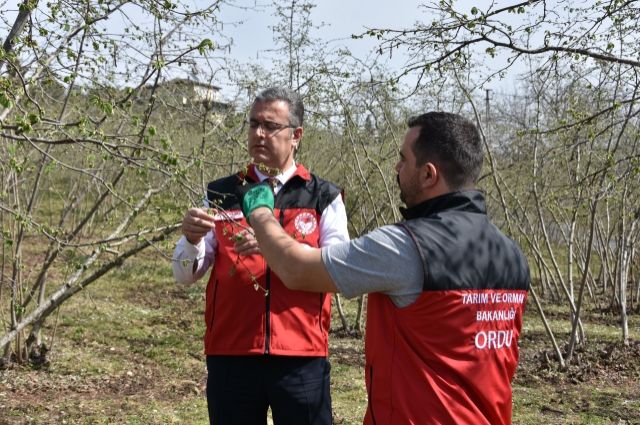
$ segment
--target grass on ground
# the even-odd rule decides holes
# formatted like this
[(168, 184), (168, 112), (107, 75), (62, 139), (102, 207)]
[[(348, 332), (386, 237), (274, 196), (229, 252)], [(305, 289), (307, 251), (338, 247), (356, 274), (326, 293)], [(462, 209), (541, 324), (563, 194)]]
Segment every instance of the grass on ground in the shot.
[[(132, 260), (63, 305), (59, 312), (48, 322), (44, 332), (49, 349), (49, 366), (38, 369), (13, 367), (0, 372), (0, 425), (31, 424), (195, 424), (208, 424), (205, 395), (206, 370), (202, 351), (204, 282), (188, 287), (177, 286), (173, 281), (169, 265), (149, 252), (142, 257)], [(638, 315), (631, 316), (632, 346), (624, 347), (618, 342), (620, 333), (613, 316), (602, 313), (585, 315), (585, 326), (591, 348), (576, 353), (584, 367), (576, 366), (565, 372), (558, 371), (537, 313), (531, 303), (527, 311), (521, 344), (521, 361), (514, 384), (514, 424), (640, 424), (640, 340)], [(331, 337), (332, 391), (335, 424), (361, 424), (366, 406), (363, 345), (362, 339), (333, 331)], [(566, 314), (561, 310), (549, 305), (549, 316), (559, 342), (567, 341)], [(354, 301), (345, 301), (345, 305), (352, 323), (356, 306)], [(334, 309), (333, 327), (339, 325)]]

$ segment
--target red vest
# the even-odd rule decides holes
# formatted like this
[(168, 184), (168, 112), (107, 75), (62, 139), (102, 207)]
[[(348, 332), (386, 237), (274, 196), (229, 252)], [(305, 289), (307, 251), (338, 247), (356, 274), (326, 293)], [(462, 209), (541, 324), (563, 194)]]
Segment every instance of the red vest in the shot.
[(518, 361), (518, 343), (529, 284), (529, 273), (525, 258), (515, 243), (503, 235), (489, 222), (484, 213), (484, 200), (478, 192), (464, 192), (427, 202), (408, 214), (411, 219), (399, 224), (406, 229), (421, 255), (425, 273), (423, 292), (413, 304), (398, 309), (387, 295), (371, 293), (368, 299), (365, 351), (366, 355), (366, 380), (369, 402), (364, 424), (390, 425), (401, 424), (469, 424), (502, 425), (511, 423), (512, 409), (512, 381)]
[[(208, 187), (208, 197), (212, 207), (223, 207), (224, 213), (218, 215), (216, 222), (216, 236), (218, 244), (215, 255), (215, 262), (206, 291), (206, 311), (205, 354), (210, 355), (240, 355), (263, 354), (298, 356), (328, 356), (328, 332), (330, 325), (330, 294), (288, 290), (270, 269), (261, 255), (239, 256), (234, 250), (234, 236), (248, 226), (234, 196), (234, 186), (243, 180), (258, 181), (252, 166), (247, 175), (238, 174), (210, 183)], [(319, 226), (321, 214), (340, 192), (335, 186), (310, 174), (301, 164), (296, 171), (276, 195), (274, 214), (286, 231), (300, 242), (316, 248), (319, 243)]]

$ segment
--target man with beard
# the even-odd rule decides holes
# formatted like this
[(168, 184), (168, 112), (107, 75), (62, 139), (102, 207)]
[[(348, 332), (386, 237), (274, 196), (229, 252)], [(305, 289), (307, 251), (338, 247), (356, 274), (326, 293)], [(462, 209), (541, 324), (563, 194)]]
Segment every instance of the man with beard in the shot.
[(329, 425), (332, 421), (331, 401), (329, 392), (328, 333), (330, 325), (331, 294), (306, 292), (287, 289), (262, 256), (256, 242), (245, 221), (235, 196), (236, 187), (245, 183), (269, 182), (269, 192), (275, 200), (275, 213), (288, 234), (308, 247), (322, 247), (349, 240), (345, 208), (340, 189), (310, 173), (303, 165), (294, 163), (294, 155), (302, 138), (304, 108), (300, 95), (286, 88), (269, 88), (260, 93), (253, 102), (249, 118), (248, 150), (253, 162), (242, 172), (211, 182), (207, 189), (207, 203), (214, 211), (193, 207), (184, 216), (182, 226), (183, 236), (176, 247), (173, 266), (177, 282), (191, 283), (200, 278), (213, 266), (206, 291), (206, 331), (204, 339), (208, 373), (207, 396), (210, 421), (215, 424), (266, 425), (267, 411), (270, 406), (275, 425)]
[(480, 134), (471, 122), (456, 114), (430, 112), (410, 119), (396, 168), (401, 198), (407, 208), (401, 210), (405, 220), (394, 225), (381, 227), (355, 240), (317, 249), (304, 247), (284, 233), (272, 212), (272, 194), (262, 185), (241, 187), (237, 195), (254, 231), (263, 255), (287, 287), (298, 290), (342, 293), (349, 298), (369, 292), (365, 348), (368, 403), (364, 424), (510, 424), (512, 412), (512, 381), (518, 361), (518, 341), (530, 278), (526, 259), (517, 244), (499, 231), (487, 218), (484, 195), (475, 188), (482, 166), (483, 155)]

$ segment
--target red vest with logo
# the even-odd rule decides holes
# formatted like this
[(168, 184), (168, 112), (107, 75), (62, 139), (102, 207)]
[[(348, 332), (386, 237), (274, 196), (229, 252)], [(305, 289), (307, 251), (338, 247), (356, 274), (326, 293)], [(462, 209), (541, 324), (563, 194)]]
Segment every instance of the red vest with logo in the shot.
[[(253, 182), (259, 181), (251, 165), (246, 175), (241, 173), (211, 182), (207, 189), (208, 205), (221, 211), (216, 218), (216, 230), (217, 245), (214, 265), (206, 290), (206, 307), (205, 311), (206, 329), (204, 340), (206, 355), (251, 355), (264, 354), (298, 356), (326, 356), (328, 352), (328, 332), (330, 325), (330, 294), (295, 291), (286, 288), (276, 274), (272, 272), (261, 255), (239, 256), (234, 249), (234, 241), (238, 233), (248, 227), (235, 196), (235, 186), (244, 181)], [(275, 198), (274, 214), (286, 232), (300, 242), (313, 247), (319, 247), (319, 225), (322, 212), (341, 193), (337, 187), (309, 173), (302, 165), (298, 165), (294, 174), (281, 188)]]
[(369, 402), (364, 424), (482, 424), (491, 425), (510, 424), (512, 413), (512, 381), (518, 361), (518, 342), (530, 279), (526, 259), (515, 242), (504, 235), (487, 219), (483, 195), (476, 191), (463, 191), (438, 197), (403, 212), (407, 221), (398, 224), (407, 231), (421, 255), (424, 271), (423, 293), (412, 305), (398, 309), (387, 295), (371, 293), (368, 299), (366, 345), (366, 379)]

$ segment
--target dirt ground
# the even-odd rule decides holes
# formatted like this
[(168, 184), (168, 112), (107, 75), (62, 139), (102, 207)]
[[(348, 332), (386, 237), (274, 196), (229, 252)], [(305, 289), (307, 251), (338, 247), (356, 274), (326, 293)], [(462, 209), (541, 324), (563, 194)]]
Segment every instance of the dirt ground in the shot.
[[(150, 277), (132, 266), (113, 275), (113, 283), (126, 282), (126, 287), (116, 290), (106, 284), (65, 306), (59, 320), (48, 325), (47, 334), (56, 333), (53, 349), (34, 361), (32, 366), (5, 365), (0, 368), (0, 425), (45, 424), (115, 424), (138, 425), (161, 424), (207, 424), (205, 392), (206, 372), (200, 336), (204, 332), (201, 287), (177, 288), (170, 278)], [(514, 382), (514, 425), (593, 424), (640, 425), (640, 341), (638, 337), (637, 311), (634, 316), (632, 339), (627, 346), (617, 341), (619, 330), (614, 315), (599, 312), (585, 315), (585, 323), (589, 324), (588, 341), (576, 349), (573, 365), (561, 371), (535, 311), (528, 308), (520, 341), (521, 358)], [(330, 338), (330, 359), (332, 366), (332, 395), (335, 424), (353, 425), (362, 423), (366, 402), (363, 377), (364, 361), (362, 336), (333, 331)], [(547, 314), (559, 329), (567, 321), (566, 314), (550, 308)], [(151, 264), (147, 269), (157, 274), (156, 268)], [(559, 341), (567, 340), (564, 334), (557, 337)], [(340, 322), (334, 317), (334, 326)]]
[[(125, 418), (136, 412), (136, 405), (143, 405), (151, 400), (160, 406), (180, 404), (193, 399), (202, 399), (205, 382), (204, 369), (193, 379), (178, 380), (162, 366), (136, 358), (139, 362), (134, 369), (115, 374), (88, 375), (68, 374), (61, 370), (54, 371), (46, 367), (39, 370), (14, 367), (0, 371), (0, 425), (76, 423), (103, 423), (95, 419), (85, 422), (78, 419), (84, 412), (95, 418), (112, 418), (104, 423), (139, 423)], [(513, 387), (546, 387), (548, 397), (537, 407), (547, 423), (575, 423), (562, 420), (570, 412), (590, 412), (609, 419), (593, 423), (640, 424), (640, 413), (637, 402), (640, 391), (640, 341), (632, 341), (628, 346), (618, 343), (591, 343), (585, 348), (579, 348), (576, 353), (577, 364), (561, 372), (549, 350), (524, 350)], [(360, 368), (363, 363), (362, 352), (345, 338), (333, 337), (332, 363)], [(598, 389), (617, 388), (617, 392), (593, 392)], [(528, 340), (522, 343), (534, 345), (544, 342)], [(335, 423), (347, 423), (337, 415)]]

